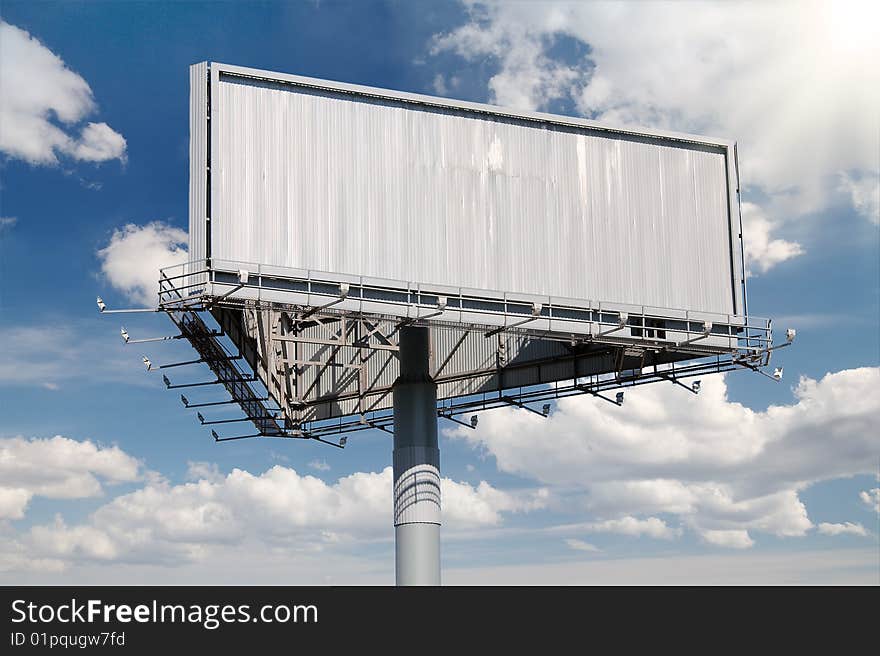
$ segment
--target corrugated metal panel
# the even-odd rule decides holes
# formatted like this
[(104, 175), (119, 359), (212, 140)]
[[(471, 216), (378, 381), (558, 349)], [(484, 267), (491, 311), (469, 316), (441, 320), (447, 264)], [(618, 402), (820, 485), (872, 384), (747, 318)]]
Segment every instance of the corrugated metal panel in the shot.
[(451, 108), (428, 107), (395, 100), (226, 75), (219, 69), (214, 108), (212, 255), (233, 260), (440, 284), (734, 314), (726, 147), (542, 123)]
[(203, 62), (190, 66), (190, 177), (189, 200), (189, 250), (190, 262), (206, 258), (207, 174), (208, 116), (207, 88), (207, 64)]

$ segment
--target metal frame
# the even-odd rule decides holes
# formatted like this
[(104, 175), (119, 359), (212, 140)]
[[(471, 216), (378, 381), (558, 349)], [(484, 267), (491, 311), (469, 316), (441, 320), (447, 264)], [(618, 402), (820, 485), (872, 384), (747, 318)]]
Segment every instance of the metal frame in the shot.
[[(208, 268), (206, 262), (191, 262), (161, 271), (158, 312), (165, 312), (201, 356), (195, 362), (205, 362), (218, 378), (205, 384), (223, 384), (232, 400), (185, 406), (194, 408), (236, 402), (245, 415), (238, 420), (200, 421), (205, 424), (251, 421), (258, 431), (254, 434), (214, 438), (221, 441), (260, 437), (312, 439), (342, 448), (346, 440), (331, 442), (323, 438), (374, 429), (391, 433), (390, 385), (376, 387), (364, 379), (364, 366), (335, 360), (341, 348), (358, 349), (361, 364), (372, 357), (396, 358), (398, 328), (404, 325), (420, 325), (463, 332), (435, 373), (438, 384), (497, 375), (497, 390), (439, 399), (437, 415), (471, 428), (456, 416), (513, 405), (543, 415), (527, 405), (587, 393), (619, 405), (599, 392), (664, 381), (682, 385), (681, 379), (743, 368), (758, 371), (769, 364), (771, 352), (790, 343), (773, 345), (770, 320), (598, 302), (504, 294), (423, 285), (241, 263), (226, 263), (225, 268)], [(444, 372), (455, 352), (471, 332), (494, 337), (521, 335), (570, 345), (573, 354), (544, 361), (508, 362), (501, 353), (493, 366), (467, 372)], [(328, 402), (327, 396), (312, 396), (312, 389), (301, 389), (294, 372), (314, 367), (352, 372), (348, 393), (334, 395), (333, 401), (356, 400), (356, 410), (330, 417), (310, 418), (302, 411)], [(227, 325), (211, 330), (201, 317), (212, 317), (219, 325), (224, 316), (241, 316), (242, 311), (253, 316), (255, 325), (264, 321), (259, 333), (263, 355), (274, 354), (264, 368), (280, 367), (273, 376), (263, 375)], [(518, 389), (504, 385), (504, 373), (519, 368), (557, 364), (572, 362), (572, 377)], [(588, 376), (577, 376), (579, 358), (614, 358), (614, 370)], [(670, 354), (669, 364), (630, 368), (623, 366), (647, 352)], [(299, 357), (297, 347), (314, 343), (331, 349), (323, 358)], [(325, 333), (322, 337), (301, 334), (304, 328)], [(259, 382), (269, 393), (257, 393), (251, 384)], [(235, 354), (221, 340), (228, 339), (239, 349)], [(245, 285), (238, 280), (241, 270), (249, 272)], [(278, 410), (271, 410), (264, 401), (277, 403)]]

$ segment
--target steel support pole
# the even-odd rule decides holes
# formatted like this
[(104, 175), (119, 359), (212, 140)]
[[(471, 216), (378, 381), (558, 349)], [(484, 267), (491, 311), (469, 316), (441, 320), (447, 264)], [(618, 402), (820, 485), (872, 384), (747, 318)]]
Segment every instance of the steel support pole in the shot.
[(394, 440), (393, 462), (394, 478), (394, 514), (396, 557), (396, 581), (399, 586), (440, 585), (440, 487), (436, 400), (437, 396), (436, 384), (431, 380), (429, 370), (430, 337), (428, 328), (405, 327), (400, 330), (399, 345), (400, 375), (393, 388)]

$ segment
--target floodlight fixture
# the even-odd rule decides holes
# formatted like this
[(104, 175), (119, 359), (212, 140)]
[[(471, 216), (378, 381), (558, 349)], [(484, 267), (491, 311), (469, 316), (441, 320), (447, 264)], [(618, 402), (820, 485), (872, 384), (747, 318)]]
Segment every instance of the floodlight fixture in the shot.
[(123, 313), (133, 313), (156, 312), (161, 311), (157, 308), (137, 308), (131, 309), (111, 310), (107, 309), (106, 303), (104, 301), (101, 296), (96, 296), (96, 303), (100, 313), (114, 314)]
[(438, 309), (442, 311), (446, 308), (448, 301), (447, 297), (442, 295), (437, 297), (437, 305)]
[(348, 295), (350, 291), (350, 284), (347, 282), (341, 282), (339, 285), (339, 295), (341, 299), (345, 299)]
[(130, 339), (130, 337), (128, 333), (124, 327), (121, 327), (120, 332), (124, 342), (128, 343)]
[(616, 393), (615, 401), (618, 406), (622, 406), (624, 402), (624, 393), (625, 392), (621, 391)]
[(618, 313), (618, 322), (616, 326), (605, 331), (601, 331), (595, 335), (591, 335), (591, 338), (595, 339), (618, 331), (624, 329), (627, 325), (629, 320), (629, 316), (627, 312), (622, 312), (622, 311)]
[(784, 368), (782, 367), (777, 367), (779, 368), (775, 368), (772, 376), (776, 381), (780, 381), (782, 379), (783, 375)]
[(707, 338), (711, 335), (713, 328), (713, 323), (707, 320), (703, 322), (702, 332), (698, 336), (678, 343), (677, 346), (684, 346)]
[(186, 396), (182, 394), (181, 393), (180, 398), (182, 402), (185, 407), (189, 407), (189, 402)]
[(532, 306), (532, 315), (535, 316), (540, 316), (543, 309), (543, 305), (540, 303), (533, 303)]
[(212, 429), (211, 432), (212, 435), (215, 440), (215, 441), (219, 441), (220, 439), (218, 435), (215, 430)]
[(550, 412), (551, 406), (551, 404), (547, 403), (545, 403), (542, 408), (542, 411), (545, 416), (548, 416)]
[(197, 417), (199, 420), (201, 424), (204, 424), (205, 423), (205, 419), (201, 412), (197, 412)]
[(796, 336), (797, 332), (795, 329), (790, 328), (788, 329), (787, 329), (785, 334), (787, 343), (792, 343), (794, 340)]
[(142, 356), (142, 360), (148, 372), (152, 370), (152, 363), (150, 359), (146, 356)]
[(347, 441), (347, 436), (342, 436), (339, 441), (339, 445), (340, 447), (344, 447), (346, 445)]
[(701, 382), (702, 381), (699, 380), (692, 382), (691, 387), (692, 391), (696, 394), (700, 394), (699, 393), (701, 389)]
[(238, 278), (241, 285), (246, 285), (249, 280), (249, 272), (243, 268), (238, 271)]
[(472, 415), (470, 418), (470, 424), (472, 428), (476, 428), (479, 420), (478, 415)]
[(171, 387), (171, 383), (167, 376), (163, 374), (162, 378), (165, 385), (169, 388)]

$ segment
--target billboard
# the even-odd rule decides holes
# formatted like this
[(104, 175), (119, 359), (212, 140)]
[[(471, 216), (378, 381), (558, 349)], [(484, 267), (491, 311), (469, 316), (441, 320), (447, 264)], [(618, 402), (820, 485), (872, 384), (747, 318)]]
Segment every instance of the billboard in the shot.
[(195, 261), (203, 258), (499, 292), (510, 292), (743, 316), (743, 274), (734, 143), (724, 140), (646, 130), (624, 130), (574, 118), (513, 111), (489, 106), (300, 77), (215, 63), (200, 63), (191, 68), (191, 129), (190, 254)]
[[(671, 378), (669, 366), (688, 365), (672, 377), (753, 365), (757, 353), (770, 344), (770, 322), (746, 317), (735, 143), (731, 141), (657, 131), (615, 128), (580, 119), (527, 112), (212, 63), (191, 66), (190, 264), (163, 273), (161, 307), (207, 309), (283, 414), (286, 425), (356, 416), (365, 421), (387, 421), (398, 371), (397, 338), (402, 325), (424, 325), (431, 329), (430, 374), (446, 413), (603, 390)], [(208, 363), (211, 333), (182, 325), (181, 329)]]

